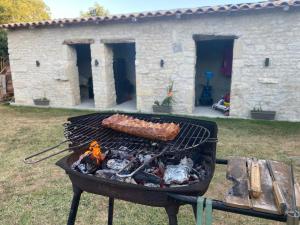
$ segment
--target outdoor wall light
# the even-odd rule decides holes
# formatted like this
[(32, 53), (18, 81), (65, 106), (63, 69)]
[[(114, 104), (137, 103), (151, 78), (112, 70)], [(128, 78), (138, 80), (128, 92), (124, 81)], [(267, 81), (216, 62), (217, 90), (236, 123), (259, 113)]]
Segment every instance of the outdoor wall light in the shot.
[(95, 60), (95, 66), (97, 67), (99, 64), (99, 62), (96, 58)]
[(163, 68), (165, 63), (163, 59), (161, 59), (160, 62), (160, 67)]
[(40, 63), (37, 59), (36, 61), (36, 67), (39, 67), (40, 65)]
[(265, 58), (265, 62), (264, 63), (265, 67), (269, 67), (270, 63), (270, 58)]

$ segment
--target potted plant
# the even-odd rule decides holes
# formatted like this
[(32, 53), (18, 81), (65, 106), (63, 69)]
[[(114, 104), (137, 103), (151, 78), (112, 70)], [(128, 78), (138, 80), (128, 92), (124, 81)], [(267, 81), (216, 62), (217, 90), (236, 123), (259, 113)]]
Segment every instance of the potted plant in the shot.
[(50, 100), (45, 97), (42, 98), (34, 99), (33, 100), (35, 105), (42, 106), (49, 106)]
[(175, 103), (175, 102), (173, 94), (174, 93), (173, 88), (173, 82), (174, 84), (173, 80), (167, 88), (167, 97), (165, 97), (161, 103), (157, 100), (154, 103), (153, 108), (153, 112), (160, 113), (171, 113), (172, 111), (172, 104)]
[(276, 111), (267, 111), (262, 109), (261, 105), (258, 106), (260, 107), (254, 107), (251, 111), (251, 117), (252, 119), (267, 120), (274, 120), (276, 113)]

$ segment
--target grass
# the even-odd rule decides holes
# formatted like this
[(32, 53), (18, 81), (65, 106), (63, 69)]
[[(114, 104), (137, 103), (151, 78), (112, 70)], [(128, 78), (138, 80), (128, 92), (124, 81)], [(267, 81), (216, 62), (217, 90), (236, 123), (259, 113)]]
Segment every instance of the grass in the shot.
[[(63, 171), (54, 165), (59, 156), (52, 158), (37, 165), (25, 165), (22, 161), (25, 157), (41, 148), (53, 145), (63, 139), (63, 124), (67, 117), (88, 113), (83, 111), (78, 111), (4, 106), (0, 104), (0, 224), (7, 225), (15, 225), (66, 224), (72, 194), (71, 185), (68, 178)], [(294, 158), (297, 179), (300, 179), (300, 123), (278, 122), (269, 122), (227, 119), (215, 119), (219, 127), (219, 140), (217, 154), (219, 158), (227, 158), (231, 156), (249, 156), (279, 160), (287, 162)], [(154, 225), (167, 224), (167, 218), (164, 209), (148, 207), (116, 200), (115, 209), (114, 225), (132, 225), (149, 224)], [(107, 224), (107, 198), (85, 193), (82, 197), (77, 218), (77, 224)], [(265, 220), (214, 211), (214, 224), (259, 224), (263, 225), (272, 224), (281, 224)], [(217, 166), (214, 178), (206, 195), (212, 198), (223, 199), (228, 183), (225, 179), (225, 173), (224, 166)], [(179, 218), (179, 224), (190, 225), (195, 224), (192, 214), (192, 210), (190, 206), (185, 206), (180, 209)]]

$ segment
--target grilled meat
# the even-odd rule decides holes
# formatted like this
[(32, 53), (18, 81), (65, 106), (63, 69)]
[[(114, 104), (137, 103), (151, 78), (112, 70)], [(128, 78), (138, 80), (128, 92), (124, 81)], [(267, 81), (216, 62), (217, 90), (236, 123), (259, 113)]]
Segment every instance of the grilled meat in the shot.
[(120, 132), (122, 132), (136, 136), (146, 138), (153, 140), (157, 140), (168, 141), (173, 140), (177, 136), (180, 131), (180, 125), (173, 123), (157, 123), (149, 122), (125, 115), (115, 114), (107, 118), (102, 121), (102, 125)]

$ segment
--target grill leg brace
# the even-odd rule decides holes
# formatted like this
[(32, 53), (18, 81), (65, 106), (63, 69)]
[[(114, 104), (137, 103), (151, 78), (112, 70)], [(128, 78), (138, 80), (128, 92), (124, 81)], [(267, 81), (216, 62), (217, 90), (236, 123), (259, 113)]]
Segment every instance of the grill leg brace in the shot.
[(180, 205), (179, 205), (175, 203), (173, 204), (175, 205), (170, 205), (166, 207), (165, 208), (166, 211), (168, 215), (169, 221), (169, 225), (178, 225), (177, 216), (179, 209)]
[(114, 205), (114, 198), (109, 198), (109, 202), (108, 215), (108, 225), (113, 225), (113, 221)]
[(82, 190), (77, 187), (73, 185), (73, 197), (71, 205), (71, 207), (68, 220), (67, 225), (74, 225), (75, 223), (77, 212), (80, 200), (81, 194), (82, 194)]

